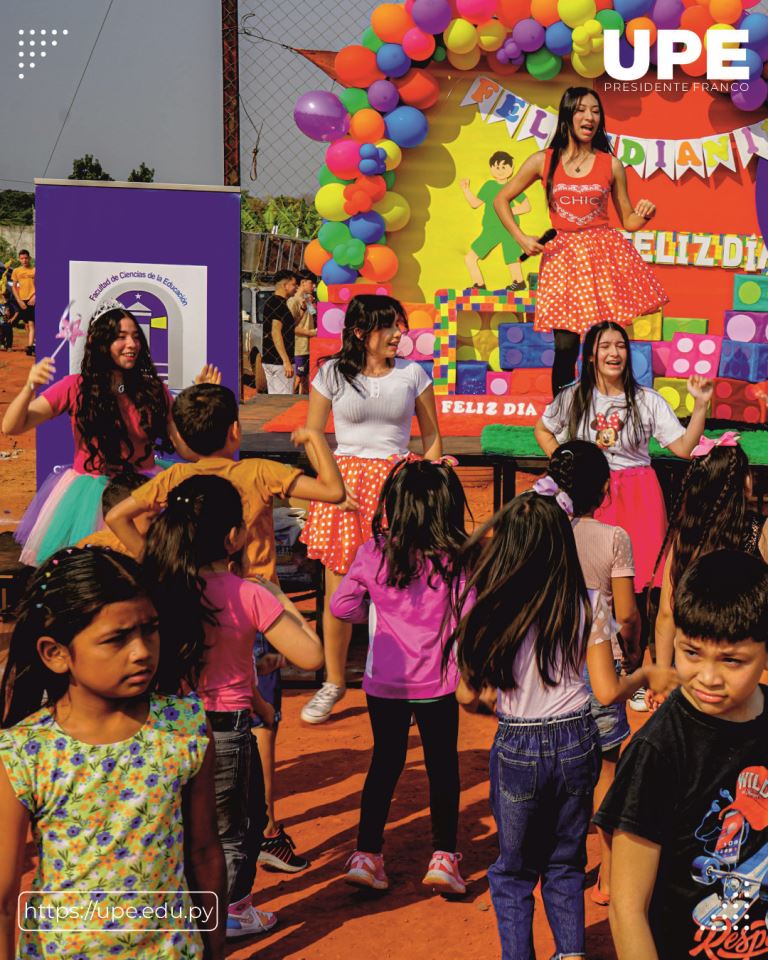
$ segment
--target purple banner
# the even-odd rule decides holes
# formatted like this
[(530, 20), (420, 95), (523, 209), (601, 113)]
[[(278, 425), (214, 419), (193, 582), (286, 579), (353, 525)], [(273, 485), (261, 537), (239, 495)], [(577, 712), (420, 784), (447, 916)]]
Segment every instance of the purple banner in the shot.
[[(36, 281), (37, 359), (50, 355), (62, 341), (55, 339), (62, 311), (72, 302), (71, 317), (81, 316), (84, 330), (94, 310), (106, 300), (117, 301), (133, 314), (145, 334), (158, 371), (174, 394), (190, 384), (205, 362), (215, 363), (222, 371), (224, 384), (238, 392), (240, 300), (240, 192), (206, 187), (169, 189), (132, 185), (123, 187), (41, 182), (36, 185)], [(55, 466), (70, 464), (74, 455), (70, 419), (60, 416), (37, 429), (37, 479), (39, 485)], [(57, 377), (80, 372), (84, 338), (64, 347), (56, 358)]]

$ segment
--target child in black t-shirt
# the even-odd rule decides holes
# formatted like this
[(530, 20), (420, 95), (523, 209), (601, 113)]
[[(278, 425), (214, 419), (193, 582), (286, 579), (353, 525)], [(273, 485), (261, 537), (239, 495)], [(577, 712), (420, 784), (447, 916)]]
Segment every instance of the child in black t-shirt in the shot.
[(758, 683), (768, 663), (768, 567), (760, 558), (733, 551), (719, 551), (697, 558), (681, 578), (674, 595), (675, 661), (682, 684), (634, 737), (619, 762), (615, 782), (594, 820), (613, 837), (610, 922), (619, 960), (683, 960), (690, 957), (714, 960), (737, 957), (757, 959), (768, 956), (765, 892), (768, 888), (768, 717), (765, 688)]

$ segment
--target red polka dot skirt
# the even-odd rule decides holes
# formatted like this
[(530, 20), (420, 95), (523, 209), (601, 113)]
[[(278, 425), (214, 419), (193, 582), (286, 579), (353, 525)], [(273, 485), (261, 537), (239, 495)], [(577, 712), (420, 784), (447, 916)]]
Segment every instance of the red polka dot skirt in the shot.
[(308, 557), (321, 561), (326, 568), (341, 574), (347, 572), (359, 547), (372, 537), (371, 523), (379, 502), (382, 487), (394, 464), (392, 460), (360, 458), (349, 456), (337, 456), (336, 460), (345, 485), (361, 508), (356, 511), (342, 511), (336, 505), (314, 501), (310, 503), (308, 519), (300, 538), (307, 546)]
[(640, 315), (655, 311), (669, 299), (649, 265), (644, 262), (631, 243), (613, 228), (605, 226), (585, 230), (561, 231), (546, 246), (542, 257), (536, 303), (534, 329), (543, 332), (558, 328), (583, 335), (593, 324), (605, 321), (626, 325)]

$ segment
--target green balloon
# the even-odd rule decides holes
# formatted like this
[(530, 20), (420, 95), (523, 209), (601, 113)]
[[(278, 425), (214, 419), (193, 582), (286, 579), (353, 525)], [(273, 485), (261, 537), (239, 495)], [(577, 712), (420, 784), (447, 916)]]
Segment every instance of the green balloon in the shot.
[(525, 60), (525, 65), (528, 73), (536, 79), (542, 81), (547, 81), (552, 79), (557, 76), (562, 68), (562, 59), (549, 51), (544, 46), (538, 50), (532, 53), (527, 54)]
[(387, 171), (382, 175), (386, 185), (387, 190), (391, 190), (394, 186), (396, 178), (396, 174), (395, 171)]
[(383, 42), (375, 33), (372, 27), (369, 26), (363, 33), (361, 39), (362, 45), (373, 51), (375, 53), (383, 46)]
[(445, 47), (437, 46), (434, 51), (432, 59), (436, 62), (440, 62), (446, 59), (447, 53)]
[(351, 237), (349, 229), (345, 223), (329, 221), (321, 226), (318, 232), (318, 239), (323, 249), (332, 254), (334, 249), (338, 245), (350, 241)]
[(330, 183), (339, 183), (347, 185), (353, 182), (352, 180), (345, 180), (338, 177), (331, 173), (327, 166), (323, 164), (317, 174), (317, 179), (320, 185), (324, 186)]
[(605, 9), (599, 11), (594, 18), (603, 25), (603, 30), (618, 30), (623, 36), (625, 29), (625, 22), (620, 13), (613, 9)]
[(349, 114), (353, 114), (361, 110), (370, 106), (366, 91), (358, 88), (346, 88), (338, 94), (339, 98)]

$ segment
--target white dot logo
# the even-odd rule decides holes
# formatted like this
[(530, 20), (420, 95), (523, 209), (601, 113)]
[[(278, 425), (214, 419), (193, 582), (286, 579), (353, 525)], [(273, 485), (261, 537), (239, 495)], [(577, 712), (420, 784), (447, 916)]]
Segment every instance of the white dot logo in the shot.
[(42, 48), (58, 46), (58, 39), (33, 39), (37, 37), (41, 38), (46, 37), (56, 38), (60, 35), (64, 37), (69, 35), (69, 29), (49, 28), (18, 29), (18, 36), (22, 39), (18, 39), (18, 70), (19, 68), (18, 79), (26, 79), (23, 71), (27, 68), (34, 69), (37, 63), (36, 56), (43, 58), (47, 56), (48, 51)]

